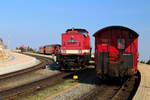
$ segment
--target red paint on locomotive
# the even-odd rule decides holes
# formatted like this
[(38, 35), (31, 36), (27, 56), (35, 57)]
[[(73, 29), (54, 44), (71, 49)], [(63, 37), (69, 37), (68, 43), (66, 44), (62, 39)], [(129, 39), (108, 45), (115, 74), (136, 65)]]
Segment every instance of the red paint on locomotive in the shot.
[(75, 69), (76, 68), (83, 67), (85, 67), (85, 64), (87, 64), (89, 60), (91, 54), (90, 39), (89, 34), (88, 36), (88, 31), (87, 31), (84, 29), (68, 29), (65, 34), (64, 32), (62, 35), (62, 41), (61, 54), (59, 58), (59, 61), (58, 62), (62, 65), (64, 69), (69, 69), (74, 68), (72, 67), (73, 65)]
[(138, 37), (139, 35), (134, 31), (128, 28), (120, 26), (111, 26), (102, 29), (98, 31), (93, 35), (95, 38), (95, 55), (96, 69), (97, 73), (101, 76), (107, 76), (120, 77), (124, 77), (125, 75), (129, 75), (139, 68), (137, 66), (138, 58)]
[(65, 34), (64, 32), (62, 35), (62, 45), (61, 52), (62, 50), (61, 54), (64, 55), (68, 55), (72, 54), (79, 55), (84, 55), (85, 53), (90, 54), (90, 37), (88, 36), (88, 32), (84, 29), (68, 29)]

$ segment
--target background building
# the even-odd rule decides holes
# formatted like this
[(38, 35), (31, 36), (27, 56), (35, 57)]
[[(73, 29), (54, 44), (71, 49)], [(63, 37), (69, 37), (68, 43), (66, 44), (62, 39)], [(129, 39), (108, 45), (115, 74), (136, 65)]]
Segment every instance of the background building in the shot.
[(7, 47), (8, 46), (4, 45), (3, 40), (4, 39), (0, 38), (0, 60), (8, 58), (9, 54), (8, 55), (8, 50), (6, 49)]
[(4, 39), (0, 38), (0, 49), (6, 49), (7, 47), (8, 46), (4, 45), (3, 40)]

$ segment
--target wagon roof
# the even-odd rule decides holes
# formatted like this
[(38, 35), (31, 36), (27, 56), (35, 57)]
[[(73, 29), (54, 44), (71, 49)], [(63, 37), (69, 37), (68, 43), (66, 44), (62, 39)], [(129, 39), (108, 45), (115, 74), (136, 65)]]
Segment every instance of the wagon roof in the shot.
[(89, 32), (85, 29), (67, 29), (66, 32), (73, 30), (75, 30), (81, 32), (87, 32), (87, 33)]
[(116, 28), (120, 29), (127, 30), (131, 31), (135, 36), (136, 38), (140, 35), (133, 30), (126, 27), (120, 26), (109, 26), (104, 28), (99, 30), (95, 33), (94, 33), (93, 37), (94, 35), (96, 37), (99, 33), (104, 31), (105, 30), (112, 29), (116, 29)]

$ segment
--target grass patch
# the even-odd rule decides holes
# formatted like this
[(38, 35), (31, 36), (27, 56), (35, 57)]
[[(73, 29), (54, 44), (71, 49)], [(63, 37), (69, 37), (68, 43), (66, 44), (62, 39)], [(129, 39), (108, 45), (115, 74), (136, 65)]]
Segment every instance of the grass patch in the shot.
[(45, 88), (34, 92), (30, 94), (18, 97), (16, 100), (43, 100), (47, 97), (51, 96), (63, 90), (65, 90), (65, 89), (70, 87), (76, 84), (77, 84), (77, 82), (71, 79), (70, 80), (66, 80), (64, 83), (56, 85), (57, 86), (49, 87)]

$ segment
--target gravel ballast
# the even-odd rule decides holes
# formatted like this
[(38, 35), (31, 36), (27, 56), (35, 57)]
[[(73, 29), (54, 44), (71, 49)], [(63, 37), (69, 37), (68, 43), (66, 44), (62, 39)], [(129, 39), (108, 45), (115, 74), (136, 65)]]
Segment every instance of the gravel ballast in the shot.
[(84, 73), (83, 72), (81, 76), (79, 75), (78, 85), (71, 87), (73, 88), (68, 88), (68, 89), (64, 91), (59, 93), (56, 95), (49, 97), (48, 97), (45, 99), (43, 100), (75, 100), (79, 98), (85, 94), (86, 94), (92, 90), (96, 87), (96, 77), (94, 73), (92, 72), (94, 71), (90, 71), (90, 70), (88, 71)]
[(96, 85), (87, 84), (81, 83), (83, 84), (80, 84), (70, 89), (62, 94), (60, 94), (53, 98), (48, 98), (44, 100), (74, 100), (81, 97), (83, 95), (87, 93), (96, 87), (94, 86)]
[(26, 73), (28, 74), (25, 73), (21, 75), (16, 76), (9, 78), (1, 80), (0, 81), (0, 91), (2, 91), (16, 87), (21, 86), (25, 84), (26, 84), (40, 80), (54, 75), (60, 73), (59, 71), (55, 71), (44, 69), (40, 69), (42, 70), (38, 70), (33, 72)]

